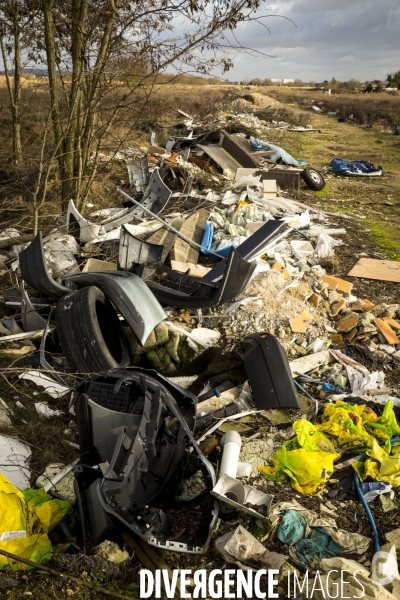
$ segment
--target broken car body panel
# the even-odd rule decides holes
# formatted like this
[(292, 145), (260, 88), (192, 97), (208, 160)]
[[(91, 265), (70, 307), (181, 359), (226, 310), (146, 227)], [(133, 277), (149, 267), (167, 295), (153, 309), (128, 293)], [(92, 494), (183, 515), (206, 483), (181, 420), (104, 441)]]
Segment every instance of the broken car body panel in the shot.
[(30, 286), (42, 293), (50, 297), (58, 298), (68, 293), (71, 290), (56, 282), (51, 276), (48, 271), (45, 258), (42, 238), (42, 234), (40, 231), (26, 249), (19, 253), (19, 265), (23, 280)]
[(74, 287), (79, 288), (87, 286), (95, 286), (101, 289), (116, 307), (134, 332), (141, 344), (145, 343), (149, 335), (156, 325), (166, 318), (166, 314), (153, 294), (141, 278), (133, 273), (118, 271), (104, 271), (73, 274), (64, 278), (64, 282), (71, 286), (68, 292)]

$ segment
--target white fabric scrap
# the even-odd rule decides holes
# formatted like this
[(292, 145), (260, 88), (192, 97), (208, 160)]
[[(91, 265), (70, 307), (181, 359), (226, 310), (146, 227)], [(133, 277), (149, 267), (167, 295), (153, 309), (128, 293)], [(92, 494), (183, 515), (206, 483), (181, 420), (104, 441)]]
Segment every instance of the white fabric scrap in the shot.
[(51, 409), (46, 403), (35, 403), (35, 408), (38, 414), (47, 418), (55, 417), (63, 415), (63, 411)]

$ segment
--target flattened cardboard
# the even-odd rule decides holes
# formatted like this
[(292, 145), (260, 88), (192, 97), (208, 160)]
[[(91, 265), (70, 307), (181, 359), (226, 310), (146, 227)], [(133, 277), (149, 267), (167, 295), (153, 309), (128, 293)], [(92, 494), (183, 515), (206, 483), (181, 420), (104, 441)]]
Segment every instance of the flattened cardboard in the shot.
[(400, 282), (400, 262), (394, 261), (382, 260), (366, 258), (361, 258), (348, 274), (348, 276), (377, 280), (382, 281)]

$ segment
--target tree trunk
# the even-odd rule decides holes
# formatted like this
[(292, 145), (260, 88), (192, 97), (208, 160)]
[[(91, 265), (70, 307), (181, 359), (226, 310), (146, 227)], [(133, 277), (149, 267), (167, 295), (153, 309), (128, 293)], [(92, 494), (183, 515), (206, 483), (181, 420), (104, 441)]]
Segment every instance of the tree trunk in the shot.
[(21, 74), (22, 70), (21, 59), (20, 29), (18, 9), (18, 5), (16, 5), (13, 16), (14, 51), (14, 85), (13, 94), (14, 98), (13, 105), (13, 160), (16, 165), (21, 165), (22, 161), (21, 132)]

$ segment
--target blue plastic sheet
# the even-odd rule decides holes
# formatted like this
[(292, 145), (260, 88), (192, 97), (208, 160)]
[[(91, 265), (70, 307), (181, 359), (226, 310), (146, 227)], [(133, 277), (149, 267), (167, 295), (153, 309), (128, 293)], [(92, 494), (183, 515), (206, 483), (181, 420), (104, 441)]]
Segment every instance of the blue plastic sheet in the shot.
[(281, 159), (283, 163), (287, 165), (298, 166), (303, 166), (307, 165), (307, 161), (303, 160), (297, 160), (286, 151), (280, 147), (263, 141), (255, 138), (250, 138), (250, 143), (253, 150), (256, 151), (264, 150), (266, 151), (275, 150), (275, 154), (268, 157), (269, 160), (275, 162)]
[(331, 166), (334, 173), (344, 175), (382, 175), (383, 171), (382, 167), (380, 166), (377, 168), (372, 164), (367, 161), (353, 161), (349, 162), (339, 158), (335, 158), (330, 162)]
[[(201, 245), (206, 248), (210, 250), (213, 238), (214, 227), (212, 223), (206, 222), (203, 238), (201, 244)], [(203, 254), (214, 260), (219, 260), (215, 256), (216, 253), (222, 258), (228, 257), (231, 249), (236, 247), (235, 245), (231, 245), (219, 250), (213, 250), (213, 252), (209, 252), (206, 250), (202, 249), (201, 252)]]

